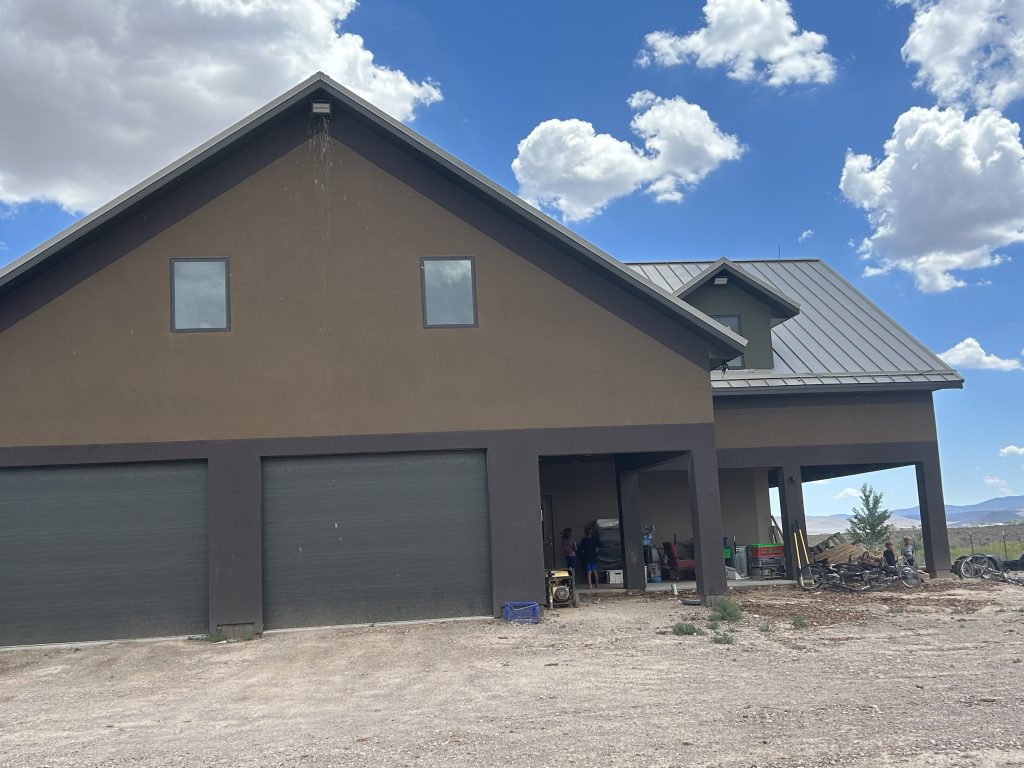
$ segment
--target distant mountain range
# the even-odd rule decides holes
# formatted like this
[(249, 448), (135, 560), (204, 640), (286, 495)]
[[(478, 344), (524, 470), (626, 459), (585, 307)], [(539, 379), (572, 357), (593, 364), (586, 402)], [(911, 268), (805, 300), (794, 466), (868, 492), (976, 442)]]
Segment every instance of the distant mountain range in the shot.
[[(950, 528), (1016, 522), (1024, 522), (1024, 496), (1005, 496), (987, 500), (973, 505), (945, 505), (947, 523)], [(810, 514), (807, 518), (807, 534), (832, 533), (845, 530), (848, 526), (850, 515), (814, 516)], [(891, 523), (898, 528), (920, 527), (920, 507), (905, 508), (892, 511)]]

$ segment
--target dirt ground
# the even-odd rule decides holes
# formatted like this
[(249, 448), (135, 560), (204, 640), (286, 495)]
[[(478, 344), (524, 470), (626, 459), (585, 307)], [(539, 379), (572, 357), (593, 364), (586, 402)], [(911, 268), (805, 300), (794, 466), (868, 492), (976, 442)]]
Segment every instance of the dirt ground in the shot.
[[(670, 594), (592, 597), (578, 609), (559, 610), (534, 627), (475, 621), (276, 633), (252, 642), (165, 641), (0, 651), (0, 766), (535, 766), (808, 766), (1024, 766), (1024, 587), (943, 582), (915, 592), (806, 595), (793, 586), (752, 590), (736, 595), (745, 612), (741, 620), (702, 635), (676, 636), (670, 630), (679, 621), (707, 630), (707, 610), (685, 606)], [(716, 635), (734, 637), (732, 644), (711, 642)], [(800, 630), (792, 625), (798, 616), (809, 623)]]

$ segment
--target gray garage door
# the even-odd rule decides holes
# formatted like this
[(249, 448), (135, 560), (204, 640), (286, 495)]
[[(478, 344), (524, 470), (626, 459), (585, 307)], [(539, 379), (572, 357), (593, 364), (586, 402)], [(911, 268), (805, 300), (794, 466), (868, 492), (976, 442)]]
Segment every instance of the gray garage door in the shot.
[(481, 451), (267, 459), (263, 466), (263, 567), (265, 624), (267, 628), (326, 625), (491, 614), (492, 607), (485, 455)]
[(168, 463), (63, 467), (0, 470), (0, 645), (173, 635), (204, 632), (208, 624), (207, 493), (206, 466), (202, 463)]

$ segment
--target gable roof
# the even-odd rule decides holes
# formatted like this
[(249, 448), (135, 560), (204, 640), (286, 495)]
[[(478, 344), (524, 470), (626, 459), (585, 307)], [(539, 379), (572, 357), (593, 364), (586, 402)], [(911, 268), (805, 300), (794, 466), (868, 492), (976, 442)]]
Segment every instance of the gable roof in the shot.
[(479, 198), (607, 278), (611, 282), (709, 343), (712, 368), (744, 351), (746, 340), (661, 288), (476, 171), (323, 74), (319, 72), (254, 113), (0, 270), (0, 297), (65, 258), (156, 198), (197, 175), (225, 152), (277, 123), (285, 114), (315, 98), (328, 98), (346, 110), (351, 116)]
[(800, 306), (770, 284), (745, 270), (738, 264), (724, 257), (710, 265), (678, 290), (674, 293), (678, 298), (685, 300), (696, 291), (726, 271), (743, 288), (764, 302), (772, 312), (773, 324), (791, 318), (800, 313)]
[[(887, 389), (937, 389), (962, 387), (964, 379), (822, 260), (756, 260), (739, 262), (744, 271), (799, 302), (801, 313), (771, 329), (775, 366), (772, 371), (734, 370), (712, 372), (712, 385), (716, 396), (733, 394), (806, 391), (857, 391)], [(667, 291), (679, 291), (708, 270), (709, 262), (636, 263), (629, 266)]]

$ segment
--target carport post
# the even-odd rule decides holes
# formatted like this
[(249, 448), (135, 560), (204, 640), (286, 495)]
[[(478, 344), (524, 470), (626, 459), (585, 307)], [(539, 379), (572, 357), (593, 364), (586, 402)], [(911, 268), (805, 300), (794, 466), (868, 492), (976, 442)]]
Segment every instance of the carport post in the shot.
[(918, 491), (923, 543), (928, 574), (933, 578), (949, 577), (951, 561), (938, 450), (937, 444), (931, 444), (923, 460), (915, 463)]
[(802, 491), (802, 471), (800, 465), (786, 465), (776, 470), (776, 477), (779, 493), (782, 522), (782, 532), (785, 546), (787, 577), (795, 580), (798, 571), (796, 553), (794, 546), (793, 535), (794, 525), (806, 538), (806, 524), (804, 502)]
[(639, 471), (628, 467), (621, 459), (616, 458), (616, 465), (624, 567), (624, 587), (628, 590), (646, 590), (646, 577), (642, 552), (642, 531), (640, 511)]
[(705, 604), (712, 604), (717, 598), (727, 594), (727, 587), (723, 549), (723, 530), (718, 471), (717, 452), (712, 438), (711, 444), (692, 449), (689, 453), (688, 469), (691, 515), (694, 539), (694, 553), (697, 590)]

